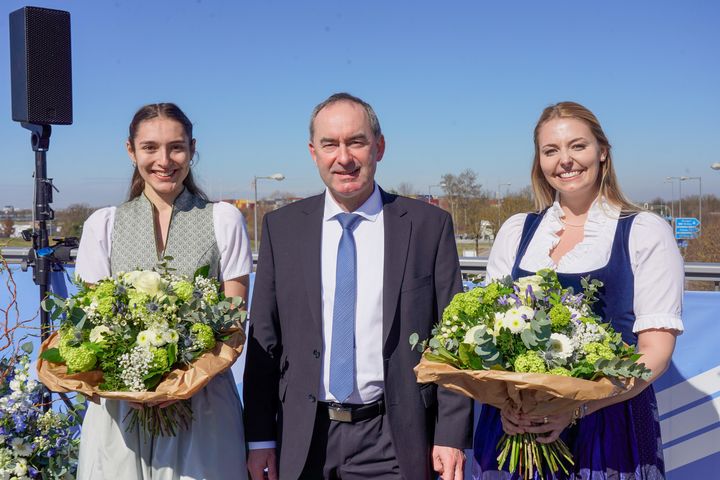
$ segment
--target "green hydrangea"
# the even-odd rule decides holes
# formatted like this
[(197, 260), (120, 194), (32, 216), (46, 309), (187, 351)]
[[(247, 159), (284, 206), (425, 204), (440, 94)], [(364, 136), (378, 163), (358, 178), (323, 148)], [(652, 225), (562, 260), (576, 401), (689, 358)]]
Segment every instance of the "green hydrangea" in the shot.
[(607, 345), (602, 343), (596, 342), (591, 342), (582, 346), (586, 354), (586, 361), (593, 365), (600, 359), (614, 359), (614, 354), (611, 348)]
[(562, 376), (571, 377), (571, 371), (563, 367), (556, 367), (551, 369), (548, 372), (549, 374)]
[(197, 345), (203, 350), (209, 350), (214, 348), (216, 342), (214, 337), (214, 333), (211, 327), (205, 324), (197, 323), (191, 326), (190, 332), (194, 335)]
[(569, 309), (563, 305), (557, 304), (550, 309), (549, 314), (551, 322), (551, 327), (553, 331), (558, 331), (562, 330), (567, 327), (571, 319), (571, 313)]
[(489, 285), (482, 289), (482, 303), (489, 305), (493, 305), (498, 298), (500, 297), (501, 293), (499, 284), (493, 282), (489, 284)]
[(522, 373), (544, 373), (547, 371), (544, 360), (538, 356), (537, 352), (529, 351), (519, 355), (515, 360), (514, 365), (514, 371)]
[(130, 312), (138, 316), (143, 316), (147, 314), (146, 304), (150, 300), (150, 296), (144, 293), (134, 290), (130, 290), (128, 293), (128, 303), (130, 308)]
[(95, 299), (100, 300), (100, 299), (114, 297), (116, 289), (114, 282), (110, 281), (102, 281), (95, 287), (94, 291), (94, 295)]
[(453, 298), (448, 306), (444, 310), (442, 319), (444, 324), (456, 324), (459, 322), (464, 322), (471, 319), (477, 318), (481, 310), (482, 304), (480, 298), (478, 289), (474, 289), (467, 292), (456, 294)]
[(150, 364), (150, 370), (159, 370), (164, 371), (169, 367), (168, 362), (168, 353), (165, 348), (151, 347), (150, 351), (152, 352), (153, 358)]
[(61, 328), (59, 332), (59, 340), (58, 347), (60, 355), (65, 358), (64, 352), (71, 348), (76, 348), (71, 344), (84, 340), (81, 332), (76, 330), (69, 326), (65, 328)]
[(67, 346), (61, 353), (61, 355), (65, 361), (68, 368), (76, 372), (85, 372), (93, 369), (97, 361), (96, 353), (90, 348), (84, 345), (81, 345), (77, 347), (73, 347)]
[(115, 299), (112, 297), (102, 297), (97, 300), (97, 307), (96, 311), (102, 316), (107, 318), (115, 314), (114, 309)]
[(173, 284), (173, 289), (175, 293), (180, 300), (184, 302), (190, 301), (193, 295), (194, 289), (193, 284), (187, 281), (182, 280), (177, 282)]

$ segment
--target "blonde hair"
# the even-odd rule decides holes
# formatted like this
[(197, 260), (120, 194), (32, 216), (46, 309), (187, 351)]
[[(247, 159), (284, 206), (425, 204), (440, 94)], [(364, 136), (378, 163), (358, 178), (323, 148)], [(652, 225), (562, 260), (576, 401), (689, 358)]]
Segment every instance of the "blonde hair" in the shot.
[(636, 212), (642, 210), (637, 206), (629, 201), (621, 191), (614, 168), (612, 159), (611, 146), (598, 120), (592, 112), (578, 103), (566, 101), (549, 106), (543, 110), (534, 130), (534, 143), (535, 151), (531, 174), (531, 179), (536, 209), (540, 212), (553, 204), (557, 192), (546, 179), (540, 165), (540, 149), (538, 138), (540, 129), (546, 122), (558, 118), (574, 118), (584, 122), (590, 129), (605, 154), (605, 160), (600, 163), (600, 172), (598, 176), (599, 196), (624, 212)]

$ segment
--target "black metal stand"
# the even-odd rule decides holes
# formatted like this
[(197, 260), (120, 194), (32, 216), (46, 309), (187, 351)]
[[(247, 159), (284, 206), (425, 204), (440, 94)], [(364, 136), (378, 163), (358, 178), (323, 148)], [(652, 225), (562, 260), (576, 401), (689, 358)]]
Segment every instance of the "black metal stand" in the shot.
[[(54, 219), (54, 212), (50, 206), (54, 186), (51, 179), (47, 177), (47, 164), (46, 153), (49, 148), (51, 132), (51, 125), (20, 123), (23, 127), (31, 131), (31, 140), (32, 148), (35, 153), (35, 170), (34, 213), (33, 217), (35, 222), (31, 236), (33, 246), (28, 255), (27, 261), (23, 263), (23, 271), (32, 266), (34, 283), (39, 286), (39, 298), (41, 303), (46, 296), (50, 286), (50, 272), (54, 270), (56, 260), (53, 249), (49, 244), (47, 222)], [(48, 338), (51, 330), (51, 325), (48, 312), (40, 308), (41, 343)], [(42, 400), (44, 411), (50, 410), (52, 399), (50, 391), (43, 387)], [(66, 395), (59, 394), (64, 403), (72, 410), (72, 405)]]

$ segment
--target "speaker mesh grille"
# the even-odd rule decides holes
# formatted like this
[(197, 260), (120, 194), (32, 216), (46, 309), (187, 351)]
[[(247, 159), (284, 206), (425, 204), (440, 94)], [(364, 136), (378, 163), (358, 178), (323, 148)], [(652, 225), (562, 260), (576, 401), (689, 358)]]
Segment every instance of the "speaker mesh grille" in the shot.
[(70, 25), (70, 16), (68, 12), (26, 6), (27, 81), (28, 123), (72, 124), (72, 79)]

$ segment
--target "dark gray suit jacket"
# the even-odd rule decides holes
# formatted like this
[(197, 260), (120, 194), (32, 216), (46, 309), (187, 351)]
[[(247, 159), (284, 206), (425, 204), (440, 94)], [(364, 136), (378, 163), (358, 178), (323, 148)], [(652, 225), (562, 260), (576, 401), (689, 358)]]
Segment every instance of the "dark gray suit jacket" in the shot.
[[(321, 273), (321, 244), (324, 195), (318, 195), (286, 206), (265, 216), (250, 316), (250, 325), (244, 383), (245, 432), (247, 441), (277, 440), (280, 451), (279, 470), (281, 479), (296, 479), (303, 469), (311, 440), (317, 407), (317, 395), (321, 378), (322, 336)], [(388, 419), (401, 472), (407, 480), (431, 478), (430, 448), (435, 444), (465, 449), (471, 447), (472, 425), (472, 401), (431, 384), (420, 385), (416, 381), (413, 370), (421, 355), (410, 348), (408, 340), (413, 331), (426, 339), (453, 295), (461, 290), (461, 278), (451, 218), (445, 211), (422, 202), (389, 194), (381, 190), (384, 216), (383, 340), (384, 388)]]

